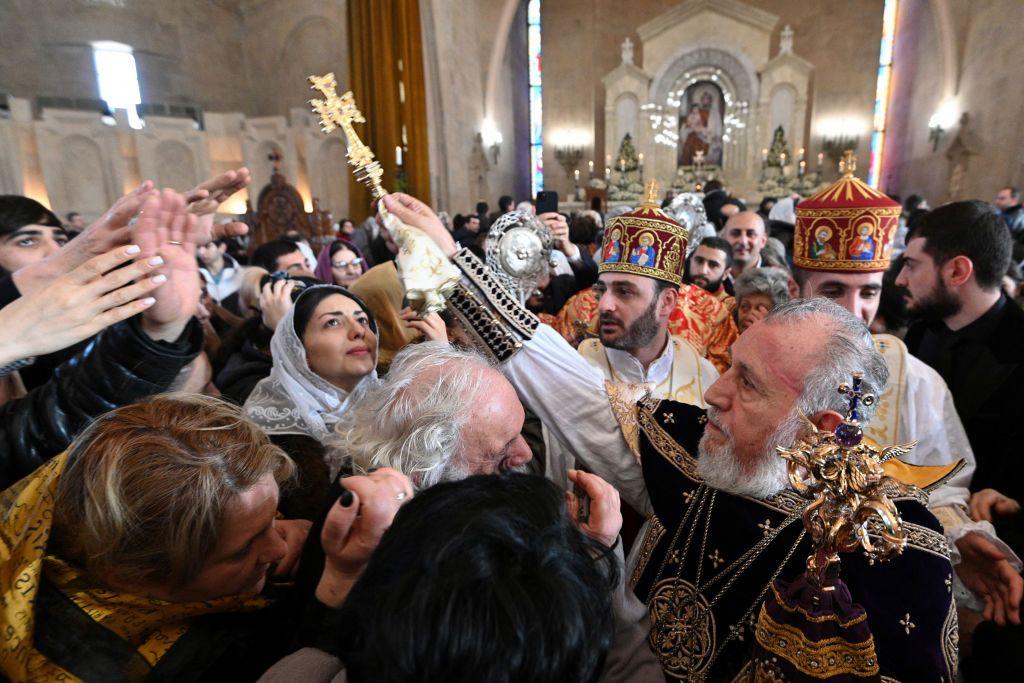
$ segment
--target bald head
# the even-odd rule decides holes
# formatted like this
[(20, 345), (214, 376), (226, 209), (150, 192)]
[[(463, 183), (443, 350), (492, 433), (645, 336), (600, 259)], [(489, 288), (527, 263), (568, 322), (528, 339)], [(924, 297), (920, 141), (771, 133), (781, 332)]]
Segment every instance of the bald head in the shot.
[(730, 217), (723, 228), (721, 236), (729, 242), (733, 249), (733, 274), (737, 275), (747, 268), (756, 267), (759, 261), (761, 251), (767, 242), (767, 233), (763, 219), (754, 211), (741, 211)]

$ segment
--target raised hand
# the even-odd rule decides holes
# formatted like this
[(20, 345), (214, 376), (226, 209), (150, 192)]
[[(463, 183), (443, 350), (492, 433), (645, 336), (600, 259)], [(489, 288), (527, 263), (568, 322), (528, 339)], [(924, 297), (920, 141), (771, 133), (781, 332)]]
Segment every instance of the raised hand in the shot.
[(99, 219), (90, 225), (77, 237), (46, 259), (23, 268), (12, 276), (21, 295), (28, 295), (46, 286), (54, 279), (67, 274), (92, 258), (105, 254), (117, 246), (128, 245), (131, 234), (129, 225), (146, 200), (156, 195), (152, 181), (145, 181), (138, 188), (117, 200)]
[(564, 253), (568, 258), (573, 259), (578, 258), (580, 254), (579, 247), (572, 242), (569, 237), (569, 227), (565, 217), (561, 214), (556, 212), (548, 212), (538, 216), (539, 219), (546, 224), (551, 233), (553, 241), (553, 246)]
[(405, 224), (419, 229), (428, 235), (442, 250), (449, 257), (456, 253), (457, 249), (453, 238), (430, 207), (414, 197), (403, 193), (393, 193), (384, 197), (383, 201), (388, 211), (394, 215)]
[(577, 497), (571, 492), (566, 494), (571, 518), (585, 534), (608, 547), (614, 547), (622, 526), (622, 519), (619, 494), (617, 490), (597, 475), (577, 470), (568, 470), (568, 479), (582, 489), (590, 500), (589, 505), (589, 513), (587, 521), (581, 524), (579, 518)]
[(152, 338), (171, 342), (178, 338), (195, 312), (201, 289), (196, 256), (197, 218), (186, 211), (186, 203), (183, 196), (166, 188), (159, 195), (148, 198), (143, 206), (133, 231), (136, 244), (141, 248), (140, 258), (146, 259), (161, 256), (165, 264), (160, 271), (168, 280), (154, 292), (156, 302), (143, 315), (143, 329)]
[(296, 284), (295, 280), (278, 280), (267, 283), (263, 286), (259, 299), (259, 304), (262, 315), (263, 325), (274, 332), (278, 324), (286, 315), (293, 305), (291, 296)]
[(90, 337), (105, 328), (145, 310), (155, 304), (155, 299), (148, 295), (167, 279), (161, 274), (147, 277), (163, 263), (161, 259), (140, 259), (126, 267), (120, 267), (140, 254), (140, 247), (132, 245), (116, 247), (90, 260), (41, 289), (15, 300), (0, 311), (0, 365), (34, 355), (46, 354), (65, 348)]
[(407, 328), (421, 332), (427, 341), (436, 341), (449, 342), (448, 338), (446, 326), (442, 318), (436, 313), (430, 313), (425, 316), (421, 317), (410, 307), (407, 307), (400, 312), (400, 316)]
[(381, 468), (367, 475), (348, 477), (340, 480), (345, 490), (337, 502), (330, 509), (321, 534), (321, 540), (325, 553), (325, 569), (315, 593), (319, 601), (330, 607), (337, 607), (341, 605), (349, 590), (361, 574), (384, 533), (391, 524), (399, 508), (413, 496), (413, 487), (408, 477), (392, 468)]
[(248, 231), (248, 226), (240, 222), (232, 222), (219, 225), (214, 224), (215, 214), (220, 205), (237, 192), (248, 186), (251, 181), (251, 175), (247, 167), (240, 167), (205, 181), (185, 193), (185, 199), (188, 204), (188, 211), (198, 216), (198, 225), (197, 244), (204, 244), (219, 238), (245, 235)]

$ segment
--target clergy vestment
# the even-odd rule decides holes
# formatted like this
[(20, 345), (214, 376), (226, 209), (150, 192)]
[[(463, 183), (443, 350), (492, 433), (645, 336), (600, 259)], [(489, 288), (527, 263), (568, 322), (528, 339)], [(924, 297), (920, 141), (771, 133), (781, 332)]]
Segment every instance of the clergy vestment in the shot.
[[(752, 641), (746, 622), (763, 601), (773, 579), (793, 580), (801, 574), (811, 545), (801, 537), (800, 514), (809, 501), (788, 490), (765, 502), (709, 489), (697, 478), (693, 456), (703, 429), (704, 410), (681, 403), (648, 401), (638, 403), (603, 386), (599, 374), (550, 327), (543, 325), (504, 290), (482, 262), (465, 249), (452, 257), (465, 276), (449, 300), (458, 316), (497, 360), (525, 404), (588, 469), (612, 484), (635, 510), (653, 513), (664, 532), (653, 527), (645, 537), (636, 582), (638, 598), (647, 602), (653, 618), (651, 642), (669, 679), (727, 680), (749, 660)], [(861, 554), (844, 557), (841, 576), (857, 602), (864, 606), (877, 645), (880, 673), (896, 680), (951, 681), (956, 668), (957, 622), (952, 597), (953, 574), (947, 544), (937, 520), (926, 508), (927, 495), (919, 493), (897, 500), (910, 538), (903, 556), (870, 566)]]

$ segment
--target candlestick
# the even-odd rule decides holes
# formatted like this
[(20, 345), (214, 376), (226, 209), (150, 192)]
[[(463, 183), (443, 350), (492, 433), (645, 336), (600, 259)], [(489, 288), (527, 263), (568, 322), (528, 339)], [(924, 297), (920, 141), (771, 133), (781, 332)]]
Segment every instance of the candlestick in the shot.
[(592, 178), (594, 171), (594, 162), (595, 161), (591, 160), (588, 162), (589, 170), (589, 174)]
[(642, 168), (644, 161), (644, 155), (641, 151), (638, 156), (639, 164)]
[(402, 166), (403, 162), (402, 146), (396, 146), (396, 162), (397, 166)]
[(806, 165), (806, 161), (802, 159), (799, 163), (799, 174), (802, 178), (805, 172)]
[(577, 185), (580, 179), (580, 173), (579, 169), (574, 169), (574, 178)]
[(819, 171), (820, 172), (823, 162), (824, 153), (818, 153), (817, 158), (817, 167)]

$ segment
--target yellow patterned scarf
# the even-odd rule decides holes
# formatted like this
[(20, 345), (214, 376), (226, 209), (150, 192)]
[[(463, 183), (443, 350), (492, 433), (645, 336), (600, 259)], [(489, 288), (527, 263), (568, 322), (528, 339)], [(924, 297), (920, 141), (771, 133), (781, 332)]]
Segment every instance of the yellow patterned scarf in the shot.
[(257, 610), (269, 604), (265, 599), (251, 595), (233, 596), (201, 603), (170, 603), (137, 595), (114, 592), (97, 586), (80, 569), (46, 552), (52, 526), (54, 500), (59, 480), (67, 461), (65, 453), (47, 463), (0, 495), (0, 669), (10, 680), (77, 680), (74, 676), (49, 660), (34, 647), (35, 602), (43, 576), (92, 619), (133, 646), (151, 666), (155, 665), (187, 630), (191, 619), (206, 614)]

